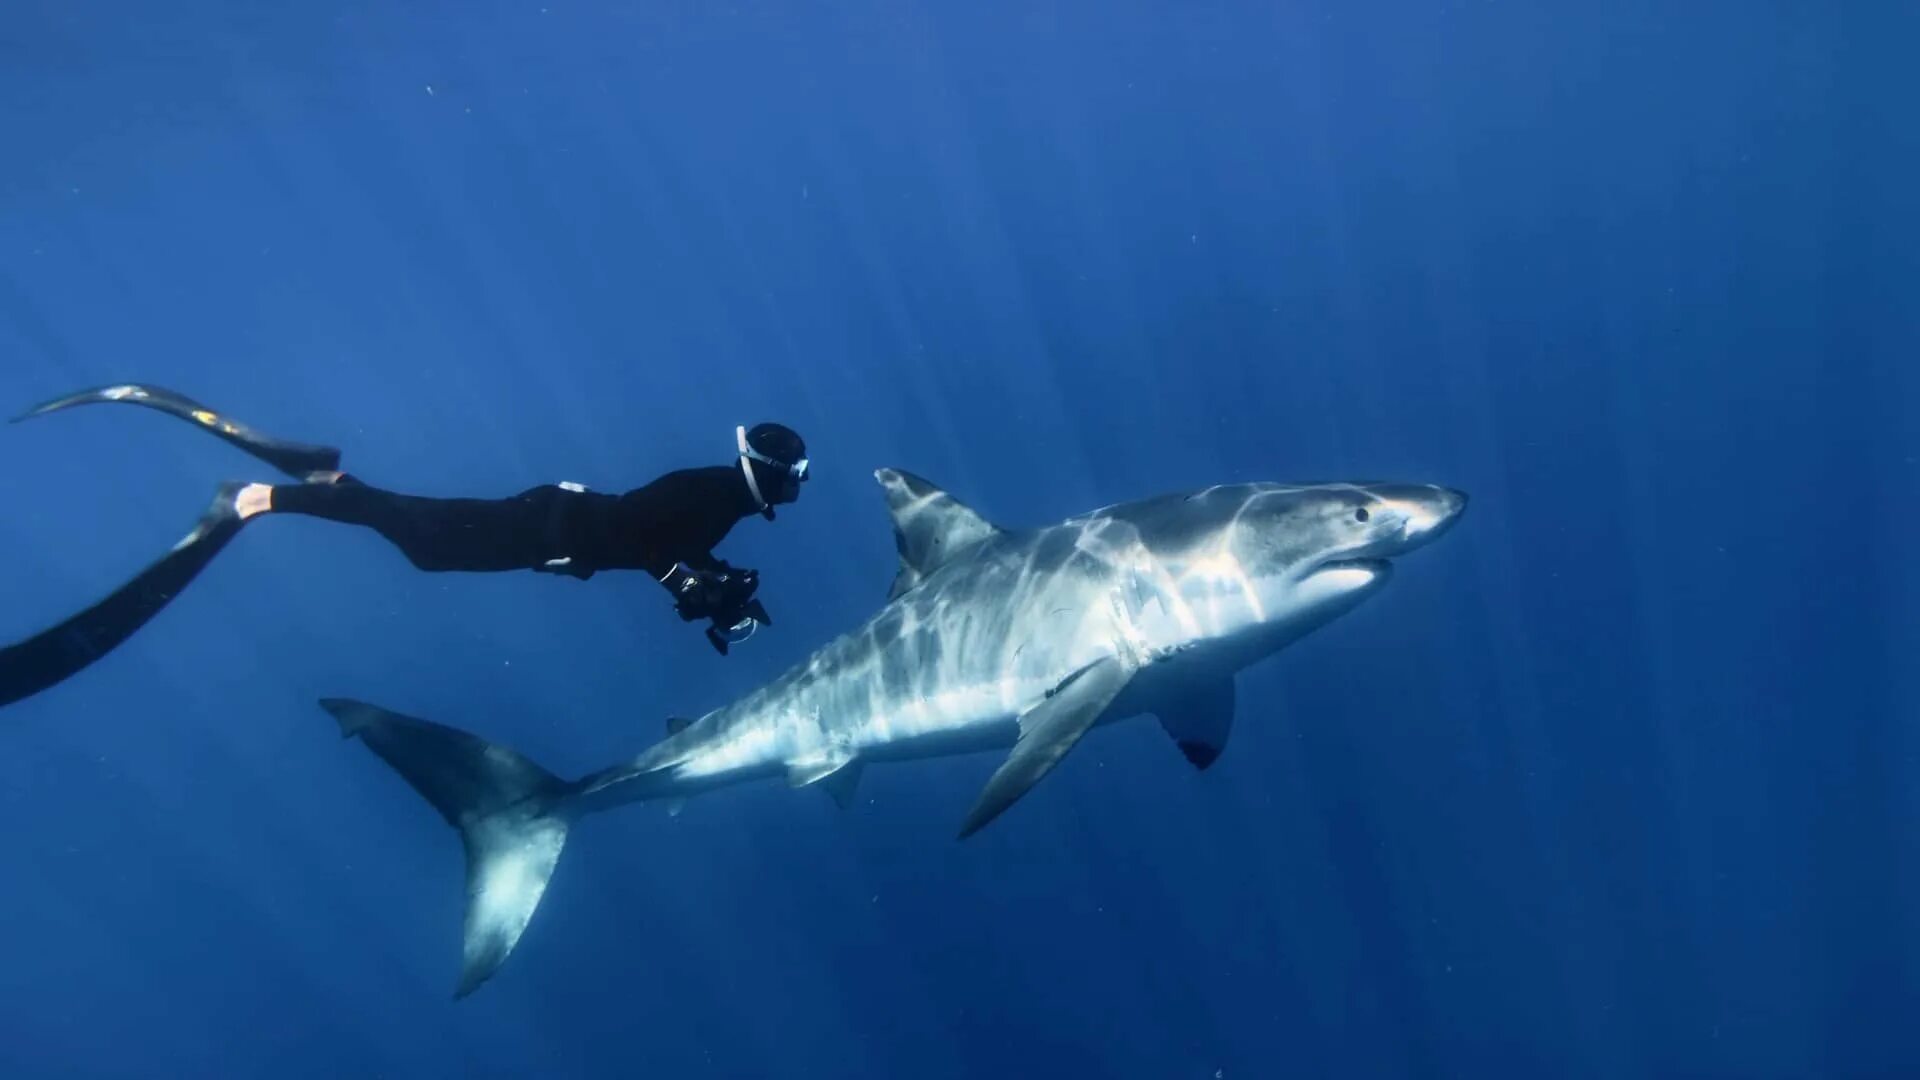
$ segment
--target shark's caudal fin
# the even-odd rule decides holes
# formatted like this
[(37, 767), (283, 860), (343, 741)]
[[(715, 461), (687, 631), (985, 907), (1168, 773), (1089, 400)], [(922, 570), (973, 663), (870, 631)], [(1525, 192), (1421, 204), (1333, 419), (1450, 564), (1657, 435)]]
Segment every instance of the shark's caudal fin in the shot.
[(568, 785), (516, 752), (455, 729), (353, 700), (330, 698), (319, 702), (339, 723), (344, 737), (358, 736), (460, 831), (467, 857), (467, 903), (463, 942), (463, 968), (455, 998), (466, 997), (491, 976), (511, 953), (541, 899), (564, 846), (569, 822), (562, 808)]

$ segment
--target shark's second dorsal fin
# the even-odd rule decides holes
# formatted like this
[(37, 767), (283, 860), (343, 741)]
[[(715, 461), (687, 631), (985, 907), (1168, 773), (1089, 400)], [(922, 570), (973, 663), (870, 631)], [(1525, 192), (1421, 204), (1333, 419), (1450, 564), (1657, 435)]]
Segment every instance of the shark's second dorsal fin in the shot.
[(874, 473), (887, 499), (900, 558), (900, 570), (889, 593), (889, 601), (899, 596), (953, 557), (998, 534), (1001, 530), (945, 491), (922, 478), (897, 469), (881, 468)]

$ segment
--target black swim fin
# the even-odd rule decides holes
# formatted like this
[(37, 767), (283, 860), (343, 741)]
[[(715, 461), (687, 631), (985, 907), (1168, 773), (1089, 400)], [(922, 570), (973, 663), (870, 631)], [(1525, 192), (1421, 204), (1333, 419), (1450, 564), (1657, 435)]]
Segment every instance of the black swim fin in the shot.
[(0, 706), (11, 704), (57, 684), (101, 658), (159, 613), (239, 531), (244, 522), (234, 509), (235, 496), (243, 484), (224, 483), (194, 529), (164, 556), (122, 587), (88, 609), (23, 642), (0, 649)]
[(305, 480), (311, 473), (338, 471), (341, 452), (335, 448), (281, 440), (259, 432), (222, 415), (177, 392), (151, 385), (118, 384), (76, 392), (41, 404), (12, 419), (15, 422), (85, 404), (120, 402), (145, 406), (185, 420), (212, 433), (258, 459), (296, 479)]

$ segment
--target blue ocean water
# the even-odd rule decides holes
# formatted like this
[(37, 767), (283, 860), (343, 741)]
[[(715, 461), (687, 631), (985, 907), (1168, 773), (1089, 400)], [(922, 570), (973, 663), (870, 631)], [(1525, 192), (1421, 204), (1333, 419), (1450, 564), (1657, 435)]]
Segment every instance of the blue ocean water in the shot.
[[(561, 479), (614, 491), (731, 455), (734, 424), (776, 417), (806, 433), (817, 477), (776, 523), (744, 522), (720, 554), (761, 571), (776, 625), (722, 660), (641, 576), (422, 575), (373, 535), (315, 520), (271, 520), (249, 530), (144, 632), (79, 677), (0, 713), (0, 1068), (9, 1076), (538, 1077), (1777, 1077), (1920, 1075), (1919, 583), (1909, 551), (1920, 522), (1920, 217), (1911, 6), (1729, 3), (709, 4), (592, 3), (64, 4), (22, 0), (0, 18), (0, 411), (117, 379), (172, 385), (277, 435), (342, 444), (357, 475), (420, 495), (502, 495)], [(582, 824), (518, 953), (475, 997), (453, 1002), (463, 892), (459, 843), (434, 812), (313, 704), (345, 694), (486, 734), (569, 776), (608, 764), (772, 677), (882, 602), (896, 558), (872, 469), (887, 464), (929, 476), (997, 522), (1031, 526), (1119, 500), (1233, 480), (1374, 478), (1450, 484), (1473, 494), (1467, 518), (1362, 608), (1242, 677), (1234, 741), (1213, 770), (1195, 774), (1150, 720), (1096, 733), (1001, 821), (962, 844), (952, 833), (995, 762), (986, 756), (870, 770), (852, 810), (773, 783), (701, 798), (677, 818), (638, 806)], [(265, 475), (233, 450), (144, 410), (95, 409), (0, 429), (0, 640), (33, 634), (125, 579), (186, 531), (217, 480)]]

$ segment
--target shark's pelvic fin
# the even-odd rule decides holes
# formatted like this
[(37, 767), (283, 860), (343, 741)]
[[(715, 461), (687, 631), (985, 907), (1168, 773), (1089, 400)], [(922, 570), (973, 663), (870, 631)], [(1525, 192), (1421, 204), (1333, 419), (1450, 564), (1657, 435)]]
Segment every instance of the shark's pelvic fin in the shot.
[(789, 784), (796, 788), (818, 784), (842, 810), (851, 804), (864, 764), (850, 753), (824, 753), (819, 755), (789, 762), (787, 776)]
[(1203, 681), (1196, 680), (1169, 691), (1153, 710), (1167, 734), (1171, 737), (1187, 760), (1197, 769), (1205, 770), (1221, 755), (1227, 743), (1234, 717), (1236, 697), (1233, 676), (1228, 675)]
[(787, 762), (787, 780), (792, 787), (801, 787), (820, 782), (832, 775), (853, 765), (856, 759), (849, 752), (823, 752), (814, 755)]
[(843, 767), (822, 778), (819, 785), (840, 809), (845, 810), (851, 806), (855, 798), (858, 784), (864, 768), (864, 763), (856, 759)]
[(1028, 791), (1065, 756), (1127, 684), (1132, 672), (1116, 658), (1104, 657), (1070, 675), (1041, 702), (1019, 718), (1021, 733), (1009, 757), (989, 780), (961, 827), (958, 838), (965, 839), (994, 819)]
[(789, 762), (787, 776), (789, 784), (796, 788), (818, 784), (841, 809), (847, 808), (851, 803), (864, 766), (858, 758), (848, 753), (825, 753), (816, 756)]
[(516, 752), (455, 729), (352, 700), (331, 698), (319, 702), (339, 722), (344, 737), (356, 736), (397, 771), (461, 833), (467, 856), (467, 893), (462, 974), (454, 997), (465, 997), (491, 976), (510, 954), (539, 903), (565, 843), (569, 820), (560, 810), (568, 785)]
[(889, 594), (889, 601), (914, 587), (920, 580), (951, 559), (999, 533), (1000, 529), (939, 487), (915, 475), (894, 468), (880, 468), (873, 474), (884, 490), (893, 524), (901, 565)]

